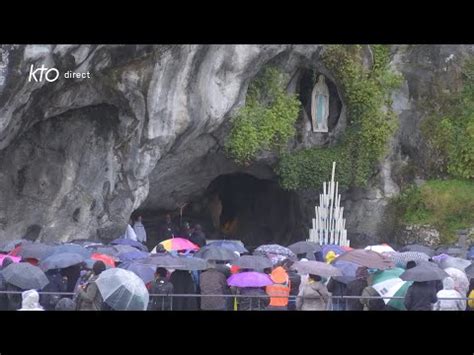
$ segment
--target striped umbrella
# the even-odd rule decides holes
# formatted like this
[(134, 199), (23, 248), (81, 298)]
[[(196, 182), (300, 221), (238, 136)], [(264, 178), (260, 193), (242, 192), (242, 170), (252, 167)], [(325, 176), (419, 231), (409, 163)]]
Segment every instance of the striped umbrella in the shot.
[[(166, 251), (170, 251), (175, 250), (175, 251), (182, 250), (192, 250), (196, 251), (200, 249), (199, 246), (198, 246), (187, 239), (179, 237), (175, 237), (175, 238), (168, 239), (159, 243), (159, 244), (163, 245)], [(156, 246), (152, 251), (151, 253), (156, 253)]]
[[(372, 286), (381, 296), (390, 297), (405, 297), (408, 289), (413, 282), (411, 281), (403, 281), (398, 277), (405, 271), (401, 268), (395, 268), (387, 270), (378, 271), (372, 275)], [(384, 299), (385, 304), (399, 310), (406, 310), (404, 303), (404, 299), (390, 299), (386, 298), (388, 299)]]

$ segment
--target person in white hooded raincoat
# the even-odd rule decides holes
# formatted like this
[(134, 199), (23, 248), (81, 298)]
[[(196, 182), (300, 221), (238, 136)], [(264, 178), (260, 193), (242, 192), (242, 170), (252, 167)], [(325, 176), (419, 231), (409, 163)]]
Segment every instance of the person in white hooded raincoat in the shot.
[[(454, 289), (454, 280), (450, 277), (446, 277), (443, 281), (443, 289), (438, 292), (437, 295), (438, 301), (433, 305), (434, 310), (438, 310), (447, 311), (451, 310), (456, 311), (464, 311), (466, 308), (466, 300), (456, 299), (457, 298), (464, 298), (459, 292)], [(443, 298), (454, 298), (452, 299), (441, 299)]]
[(29, 290), (22, 292), (22, 305), (21, 309), (18, 310), (22, 311), (42, 311), (44, 310), (39, 303), (39, 295), (37, 291), (32, 289), (33, 290)]

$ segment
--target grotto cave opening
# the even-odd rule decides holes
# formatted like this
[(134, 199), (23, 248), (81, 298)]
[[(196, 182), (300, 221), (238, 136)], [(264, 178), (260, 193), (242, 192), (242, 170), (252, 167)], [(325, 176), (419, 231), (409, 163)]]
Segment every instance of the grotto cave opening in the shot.
[(246, 173), (239, 172), (220, 175), (213, 180), (201, 196), (186, 204), (182, 210), (170, 211), (143, 209), (135, 211), (133, 215), (141, 215), (148, 233), (150, 246), (156, 245), (159, 241), (165, 239), (159, 233), (160, 227), (164, 222), (164, 216), (170, 212), (174, 225), (178, 228), (188, 222), (192, 226), (197, 223), (201, 224), (208, 239), (235, 239), (243, 241), (245, 245), (251, 248), (264, 244), (275, 243), (285, 245), (304, 239), (307, 234), (308, 222), (304, 217), (302, 201), (296, 193), (283, 190), (276, 181), (268, 179), (261, 179)]

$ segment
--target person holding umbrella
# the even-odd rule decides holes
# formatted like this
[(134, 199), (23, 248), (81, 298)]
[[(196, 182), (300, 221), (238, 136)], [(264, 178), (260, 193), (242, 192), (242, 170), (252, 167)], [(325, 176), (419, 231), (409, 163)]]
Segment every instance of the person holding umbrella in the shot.
[(24, 291), (22, 294), (22, 305), (20, 309), (18, 310), (23, 311), (42, 311), (44, 310), (39, 303), (39, 295), (37, 291), (32, 289), (30, 290)]
[(438, 301), (434, 305), (433, 309), (435, 310), (450, 311), (448, 310), (460, 311), (464, 311), (466, 308), (466, 301), (462, 300), (462, 296), (459, 292), (454, 289), (454, 280), (450, 277), (448, 277), (443, 280), (443, 290), (439, 291), (437, 294)]
[[(346, 296), (361, 296), (364, 290), (368, 285), (368, 280), (367, 282), (368, 275), (368, 271), (367, 267), (359, 267), (356, 271), (356, 279), (348, 283), (346, 289)], [(355, 298), (351, 298), (347, 300), (347, 310), (354, 311), (361, 311), (364, 309), (364, 305), (360, 301), (360, 299)]]
[[(213, 265), (207, 270), (203, 272), (200, 276), (200, 280), (199, 284), (202, 295), (223, 294), (229, 294), (229, 290), (227, 284), (227, 276), (221, 271), (216, 268), (216, 265)], [(227, 301), (225, 297), (201, 297), (201, 310), (227, 310)]]
[(473, 311), (474, 309), (474, 278), (471, 278), (470, 281), (469, 291), (467, 293), (467, 298), (469, 298), (468, 302), (467, 303), (467, 310)]
[(96, 281), (99, 276), (106, 268), (105, 264), (100, 260), (95, 262), (92, 269), (93, 271), (93, 275), (86, 284), (79, 287), (77, 297), (76, 304), (78, 310), (96, 310), (94, 311), (102, 310), (103, 306), (103, 300), (98, 288)]
[[(8, 294), (2, 294), (4, 293), (0, 294), (0, 310), (7, 310), (9, 302), (8, 301)], [(6, 291), (7, 289), (7, 283), (2, 273), (0, 271), (0, 291)], [(13, 260), (8, 257), (7, 257), (3, 259), (2, 266), (0, 270), (7, 267), (9, 264), (13, 263)]]

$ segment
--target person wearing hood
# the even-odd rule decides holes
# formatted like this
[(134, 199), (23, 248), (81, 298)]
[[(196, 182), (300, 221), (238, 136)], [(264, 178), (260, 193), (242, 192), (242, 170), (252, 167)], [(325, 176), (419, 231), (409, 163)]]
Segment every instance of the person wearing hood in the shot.
[[(8, 294), (0, 293), (0, 310), (7, 310), (8, 308)], [(6, 291), (7, 289), (7, 283), (4, 278), (2, 273), (0, 271), (0, 291)], [(12, 263), (13, 263), (13, 259), (7, 257), (3, 259), (3, 261), (0, 270), (2, 270)]]
[(136, 234), (133, 228), (132, 227), (132, 223), (133, 223), (131, 219), (130, 219), (128, 224), (127, 225), (126, 230), (123, 237), (125, 239), (129, 239), (135, 241), (138, 239)]
[(404, 303), (407, 310), (412, 311), (428, 311), (432, 310), (432, 305), (437, 302), (437, 292), (436, 287), (431, 281), (419, 282), (415, 281), (408, 289), (406, 294)]
[[(458, 311), (464, 311), (466, 308), (466, 301), (459, 298), (463, 297), (459, 292), (454, 289), (454, 280), (450, 277), (446, 277), (443, 281), (443, 289), (438, 292), (437, 295), (438, 301), (434, 305), (434, 310), (438, 310), (447, 311), (451, 310)], [(447, 297), (449, 299), (443, 299)]]
[(147, 235), (146, 231), (142, 222), (142, 216), (139, 215), (135, 221), (133, 225), (133, 229), (136, 235), (138, 241), (142, 243), (142, 244), (146, 244), (147, 239)]
[(296, 309), (305, 311), (308, 310), (317, 310), (322, 311), (328, 309), (328, 305), (331, 295), (326, 287), (322, 282), (321, 276), (309, 274), (307, 282), (304, 285), (302, 291), (298, 295), (296, 302)]
[(37, 291), (35, 290), (27, 290), (22, 293), (22, 304), (20, 309), (18, 310), (23, 311), (42, 311), (44, 310), (39, 303), (39, 295)]
[[(215, 267), (212, 267), (201, 273), (199, 287), (200, 285), (201, 295), (225, 295), (229, 294), (229, 289), (227, 283), (227, 279), (226, 275)], [(226, 297), (210, 297), (206, 296), (201, 298), (201, 310), (227, 310), (227, 301)]]
[(171, 310), (171, 303), (170, 296), (174, 291), (172, 283), (167, 280), (167, 270), (161, 267), (157, 267), (155, 274), (155, 279), (152, 284), (151, 289), (149, 293), (155, 295), (162, 295), (158, 296), (150, 297), (150, 301), (148, 307), (149, 310), (157, 311), (158, 310), (166, 311)]
[(278, 266), (271, 272), (270, 277), (274, 284), (272, 285), (266, 286), (266, 293), (270, 298), (270, 302), (267, 308), (269, 310), (287, 310), (288, 306), (290, 293), (291, 289), (291, 283), (288, 274), (284, 268), (280, 266)]

